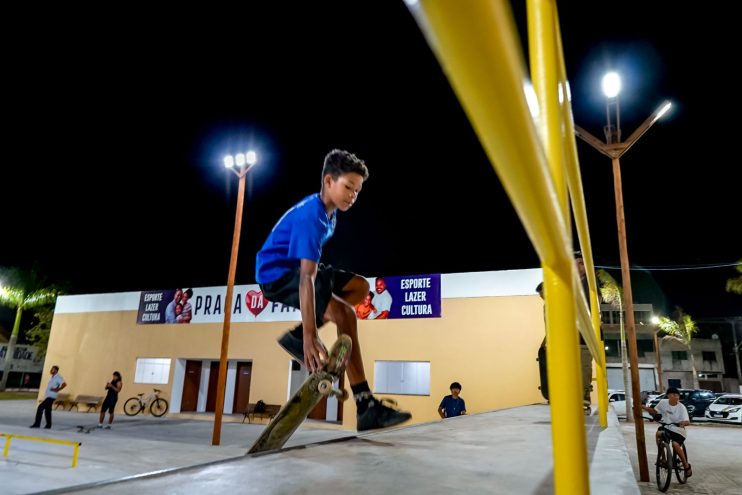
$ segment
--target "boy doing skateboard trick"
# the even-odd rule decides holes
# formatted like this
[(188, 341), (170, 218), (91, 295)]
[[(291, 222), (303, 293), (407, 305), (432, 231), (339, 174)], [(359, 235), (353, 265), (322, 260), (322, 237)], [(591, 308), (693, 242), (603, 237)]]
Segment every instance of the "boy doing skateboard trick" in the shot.
[(322, 172), (321, 192), (306, 197), (287, 211), (273, 228), (256, 258), (256, 277), (265, 298), (300, 310), (302, 323), (279, 338), (278, 343), (295, 359), (306, 366), (311, 373), (320, 370), (327, 360), (327, 350), (318, 335), (318, 329), (329, 320), (337, 325), (338, 334), (348, 335), (352, 341), (351, 357), (346, 369), (357, 408), (357, 430), (362, 431), (392, 426), (408, 420), (411, 414), (392, 407), (372, 395), (366, 379), (358, 336), (355, 308), (369, 293), (369, 284), (364, 278), (353, 273), (319, 263), (323, 246), (334, 233), (338, 210), (345, 212), (353, 206), (369, 173), (364, 162), (349, 152), (335, 149), (326, 155)]

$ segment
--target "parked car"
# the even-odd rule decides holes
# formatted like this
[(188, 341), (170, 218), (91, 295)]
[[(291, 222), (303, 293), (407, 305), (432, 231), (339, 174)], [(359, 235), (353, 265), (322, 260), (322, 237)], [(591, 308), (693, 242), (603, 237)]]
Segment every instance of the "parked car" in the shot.
[(608, 395), (609, 405), (613, 405), (617, 417), (626, 417), (626, 398), (624, 390), (609, 390)]
[(727, 422), (742, 424), (742, 394), (724, 394), (711, 403), (705, 411), (705, 417), (710, 420), (714, 421)]
[[(712, 391), (704, 389), (679, 389), (680, 395), (680, 402), (686, 406), (689, 416), (691, 420), (698, 419), (705, 419), (704, 415), (707, 408), (716, 398)], [(660, 400), (666, 398), (666, 394), (662, 394), (649, 402), (650, 407), (654, 407), (658, 404)]]
[(641, 394), (642, 400), (642, 404), (647, 404), (660, 395), (660, 391), (642, 391)]

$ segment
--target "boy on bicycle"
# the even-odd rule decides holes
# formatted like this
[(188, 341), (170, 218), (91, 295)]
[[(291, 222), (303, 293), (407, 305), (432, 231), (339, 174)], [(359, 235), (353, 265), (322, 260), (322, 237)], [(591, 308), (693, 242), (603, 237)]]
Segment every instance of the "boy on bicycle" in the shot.
[[(642, 408), (653, 415), (662, 415), (661, 421), (668, 423), (678, 423), (680, 426), (674, 424), (663, 426), (671, 436), (673, 449), (677, 453), (683, 464), (687, 477), (692, 476), (691, 466), (687, 461), (682, 447), (687, 435), (684, 427), (690, 424), (688, 412), (685, 406), (679, 402), (680, 396), (678, 389), (674, 387), (669, 387), (666, 392), (666, 399), (662, 399), (654, 408), (642, 404)], [(661, 432), (659, 428), (656, 434), (656, 440), (659, 445)]]

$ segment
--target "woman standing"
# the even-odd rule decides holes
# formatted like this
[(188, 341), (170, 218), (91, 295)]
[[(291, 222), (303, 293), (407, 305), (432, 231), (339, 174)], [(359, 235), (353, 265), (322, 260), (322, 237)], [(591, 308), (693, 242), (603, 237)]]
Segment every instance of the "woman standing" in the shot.
[(103, 424), (106, 411), (109, 411), (109, 418), (108, 425), (105, 426), (106, 429), (110, 429), (114, 416), (114, 411), (118, 398), (119, 393), (122, 388), (122, 380), (121, 375), (118, 371), (114, 371), (112, 380), (106, 383), (105, 389), (107, 393), (102, 406), (100, 414), (98, 428), (103, 428)]

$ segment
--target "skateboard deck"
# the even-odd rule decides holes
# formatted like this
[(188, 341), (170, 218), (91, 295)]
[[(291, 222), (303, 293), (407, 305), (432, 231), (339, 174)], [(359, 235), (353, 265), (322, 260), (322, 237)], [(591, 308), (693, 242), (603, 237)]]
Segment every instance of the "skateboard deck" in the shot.
[(342, 376), (351, 353), (352, 343), (350, 338), (346, 335), (341, 335), (329, 351), (327, 363), (323, 369), (312, 374), (308, 378), (272, 420), (249, 450), (247, 454), (252, 454), (280, 449), (324, 396), (334, 395), (340, 400), (345, 401), (348, 397), (348, 391), (333, 389), (333, 381)]
[(548, 401), (549, 400), (548, 377), (547, 373), (546, 356), (546, 351), (545, 344), (539, 347), (537, 360), (539, 364), (540, 387), (539, 388), (544, 399)]
[(84, 433), (88, 434), (92, 431), (96, 429), (97, 429), (97, 424), (93, 424), (95, 425), (79, 425), (75, 426), (78, 428), (78, 433)]

